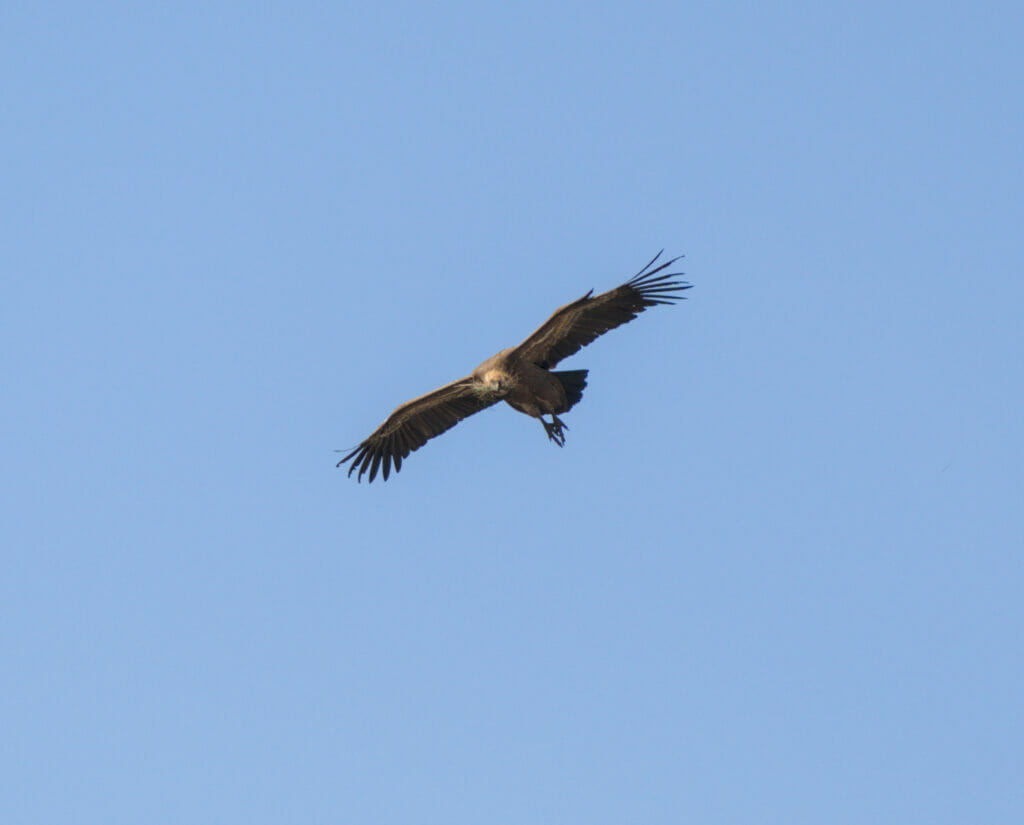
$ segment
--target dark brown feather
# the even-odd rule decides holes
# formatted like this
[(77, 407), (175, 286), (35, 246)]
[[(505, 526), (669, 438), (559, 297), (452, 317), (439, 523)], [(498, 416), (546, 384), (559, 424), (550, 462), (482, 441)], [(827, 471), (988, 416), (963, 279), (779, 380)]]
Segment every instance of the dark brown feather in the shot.
[(556, 310), (548, 320), (511, 352), (511, 357), (532, 362), (546, 369), (550, 369), (606, 332), (632, 320), (648, 307), (660, 304), (671, 304), (683, 298), (679, 293), (691, 285), (674, 279), (682, 273), (658, 274), (676, 262), (679, 258), (669, 260), (651, 269), (662, 253), (660, 251), (641, 271), (623, 285), (595, 296), (590, 291), (581, 298)]
[(432, 438), (448, 430), (461, 420), (494, 404), (500, 399), (487, 397), (481, 394), (479, 385), (470, 377), (465, 377), (403, 404), (394, 411), (381, 426), (358, 446), (338, 462), (338, 467), (351, 460), (348, 475), (357, 471), (357, 481), (367, 472), (371, 483), (381, 468), (384, 481), (389, 477), (392, 462), (396, 473), (401, 469), (402, 460)]

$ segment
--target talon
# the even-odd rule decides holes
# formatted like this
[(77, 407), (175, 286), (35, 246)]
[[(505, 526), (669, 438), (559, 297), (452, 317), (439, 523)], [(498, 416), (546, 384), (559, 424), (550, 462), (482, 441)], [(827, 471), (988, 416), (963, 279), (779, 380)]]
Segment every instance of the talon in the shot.
[(540, 418), (549, 439), (560, 447), (564, 447), (565, 437), (564, 429), (568, 429), (560, 419), (552, 414), (553, 422), (549, 423)]

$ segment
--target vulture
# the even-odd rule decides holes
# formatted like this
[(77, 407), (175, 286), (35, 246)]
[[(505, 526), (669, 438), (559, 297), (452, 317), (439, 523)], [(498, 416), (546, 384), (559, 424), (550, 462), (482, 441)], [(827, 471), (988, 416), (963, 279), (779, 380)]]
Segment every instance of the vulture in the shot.
[(549, 440), (562, 447), (568, 427), (557, 415), (566, 413), (581, 400), (589, 370), (553, 371), (553, 367), (606, 332), (628, 322), (649, 307), (660, 304), (672, 304), (685, 297), (679, 294), (692, 285), (676, 279), (683, 273), (665, 273), (681, 256), (655, 265), (662, 253), (658, 253), (644, 268), (624, 284), (595, 296), (592, 289), (580, 298), (556, 310), (547, 321), (517, 346), (503, 350), (479, 365), (471, 374), (400, 405), (374, 432), (338, 462), (338, 468), (351, 460), (348, 476), (357, 471), (358, 482), (367, 471), (371, 483), (380, 471), (386, 481), (393, 466), (397, 474), (408, 455), (467, 417), (503, 401), (516, 410), (540, 420)]

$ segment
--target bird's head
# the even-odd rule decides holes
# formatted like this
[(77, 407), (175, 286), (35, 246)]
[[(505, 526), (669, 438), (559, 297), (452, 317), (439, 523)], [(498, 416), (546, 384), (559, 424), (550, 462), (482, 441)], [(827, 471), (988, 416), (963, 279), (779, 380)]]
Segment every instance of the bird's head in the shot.
[(499, 370), (493, 369), (487, 371), (483, 377), (483, 382), (487, 390), (492, 393), (499, 394), (504, 394), (509, 390), (511, 385), (510, 376), (506, 373)]

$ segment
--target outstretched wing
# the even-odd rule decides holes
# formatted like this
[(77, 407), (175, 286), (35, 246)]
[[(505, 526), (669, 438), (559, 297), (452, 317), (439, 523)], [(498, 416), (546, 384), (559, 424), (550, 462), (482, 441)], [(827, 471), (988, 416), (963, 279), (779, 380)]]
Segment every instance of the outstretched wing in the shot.
[(548, 320), (513, 351), (512, 357), (535, 363), (548, 370), (606, 332), (632, 320), (648, 307), (660, 304), (671, 304), (683, 297), (679, 293), (692, 285), (674, 279), (683, 273), (658, 274), (680, 259), (674, 258), (651, 269), (662, 253), (660, 251), (642, 270), (625, 284), (593, 297), (592, 290), (581, 298), (556, 310)]
[(369, 470), (369, 482), (373, 481), (382, 464), (384, 481), (388, 479), (392, 462), (397, 473), (400, 469), (403, 459), (434, 437), (446, 431), (463, 419), (496, 403), (500, 399), (486, 397), (478, 392), (480, 385), (470, 376), (452, 382), (402, 405), (395, 410), (380, 427), (351, 452), (338, 462), (337, 467), (351, 460), (348, 476), (358, 467), (357, 481)]

